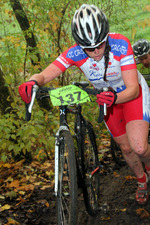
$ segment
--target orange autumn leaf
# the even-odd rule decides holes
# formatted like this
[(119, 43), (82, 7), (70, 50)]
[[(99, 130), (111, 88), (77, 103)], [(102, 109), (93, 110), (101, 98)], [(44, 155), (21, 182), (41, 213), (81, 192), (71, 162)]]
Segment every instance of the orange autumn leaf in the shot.
[(140, 215), (141, 218), (144, 219), (142, 218), (146, 218), (150, 217), (150, 213), (143, 208), (140, 208), (136, 210), (136, 212), (139, 216)]
[(126, 176), (125, 179), (127, 180), (131, 180), (138, 179), (134, 176)]
[(12, 187), (16, 188), (19, 187), (19, 183), (21, 183), (17, 180), (12, 181), (11, 183), (7, 183), (7, 187), (11, 188)]
[(120, 175), (116, 172), (113, 173), (115, 177), (119, 177)]
[(15, 220), (11, 218), (6, 219), (8, 220), (8, 223), (5, 225), (20, 225), (20, 223)]
[(32, 191), (34, 189), (34, 185), (33, 184), (29, 184), (24, 186), (23, 186), (18, 189), (22, 190), (27, 191)]

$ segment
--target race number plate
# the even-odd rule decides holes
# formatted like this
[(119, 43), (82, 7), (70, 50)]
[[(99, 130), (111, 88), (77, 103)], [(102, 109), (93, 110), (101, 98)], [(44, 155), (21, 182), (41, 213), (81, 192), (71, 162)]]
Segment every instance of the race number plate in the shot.
[(78, 87), (74, 85), (69, 85), (64, 87), (63, 87), (49, 91), (49, 93), (52, 103), (54, 106), (69, 105), (75, 104), (82, 103), (89, 101), (90, 101), (89, 95), (85, 91)]

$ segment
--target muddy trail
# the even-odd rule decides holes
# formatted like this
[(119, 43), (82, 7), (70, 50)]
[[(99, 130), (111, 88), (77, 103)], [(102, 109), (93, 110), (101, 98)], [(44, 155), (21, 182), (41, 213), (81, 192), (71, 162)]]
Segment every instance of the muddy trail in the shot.
[[(56, 224), (55, 196), (53, 190), (53, 182), (49, 183), (48, 178), (43, 175), (43, 166), (42, 168), (36, 163), (29, 166), (13, 168), (9, 166), (7, 167), (1, 166), (1, 175), (0, 182), (1, 180), (0, 195), (0, 225), (8, 225), (12, 224), (19, 225), (52, 225)], [(92, 217), (87, 214), (84, 204), (82, 195), (79, 190), (78, 210), (79, 208), (78, 219), (78, 225), (150, 225), (150, 201), (144, 206), (138, 205), (135, 200), (135, 194), (137, 182), (134, 176), (127, 165), (120, 167), (116, 165), (111, 157), (107, 157), (106, 162), (106, 168), (101, 172), (100, 187), (101, 194), (99, 210), (96, 216)], [(37, 175), (33, 183), (33, 175), (24, 185), (24, 190), (21, 186), (21, 180), (19, 180), (19, 187), (17, 184), (18, 174), (21, 174), (21, 170), (23, 174), (27, 170), (26, 174), (32, 173), (33, 171), (39, 174), (37, 182)], [(10, 182), (12, 175), (14, 180)], [(22, 175), (22, 179), (26, 179)], [(15, 179), (16, 183), (13, 183)], [(3, 186), (2, 183), (2, 178), (3, 180)], [(13, 193), (11, 196), (10, 193)], [(16, 193), (16, 195), (12, 195)]]

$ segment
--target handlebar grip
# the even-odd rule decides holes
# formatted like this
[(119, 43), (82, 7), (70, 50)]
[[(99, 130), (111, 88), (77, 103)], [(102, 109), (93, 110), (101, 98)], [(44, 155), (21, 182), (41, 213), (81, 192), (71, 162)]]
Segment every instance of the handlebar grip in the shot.
[(29, 121), (31, 118), (31, 113), (29, 113), (28, 109), (30, 104), (25, 103), (26, 112), (25, 117), (25, 121)]
[(100, 105), (99, 112), (98, 123), (101, 123), (103, 121), (104, 115), (104, 106), (102, 105)]
[(107, 106), (104, 102), (104, 105), (100, 105), (99, 115), (98, 119), (98, 123), (101, 123), (103, 120), (105, 115), (107, 115)]
[(31, 102), (30, 103), (25, 105), (26, 109), (25, 120), (28, 121), (31, 119), (31, 115), (32, 109), (36, 95), (36, 93), (39, 88), (39, 86), (37, 85), (33, 85), (32, 95)]

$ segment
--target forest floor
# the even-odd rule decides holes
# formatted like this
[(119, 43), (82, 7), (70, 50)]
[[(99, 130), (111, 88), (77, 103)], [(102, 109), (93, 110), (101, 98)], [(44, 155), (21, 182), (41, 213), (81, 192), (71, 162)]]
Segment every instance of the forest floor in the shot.
[[(30, 165), (24, 165), (23, 160), (16, 163), (0, 163), (0, 225), (8, 225), (12, 224), (19, 225), (56, 225), (56, 214), (55, 199), (53, 187), (54, 183), (52, 178), (50, 182), (50, 180), (53, 176), (52, 168), (54, 167), (53, 162), (46, 161), (42, 164), (34, 160)], [(150, 225), (150, 201), (144, 206), (139, 205), (135, 200), (135, 194), (137, 182), (133, 174), (127, 165), (120, 167), (115, 164), (110, 154), (110, 148), (106, 148), (104, 159), (107, 167), (102, 172), (100, 178), (100, 188), (101, 194), (99, 210), (96, 216), (92, 217), (87, 214), (84, 204), (82, 194), (80, 194), (78, 204), (79, 211), (78, 216), (78, 225)]]

